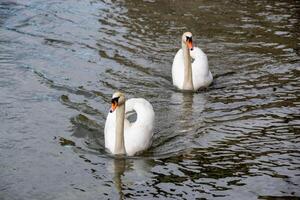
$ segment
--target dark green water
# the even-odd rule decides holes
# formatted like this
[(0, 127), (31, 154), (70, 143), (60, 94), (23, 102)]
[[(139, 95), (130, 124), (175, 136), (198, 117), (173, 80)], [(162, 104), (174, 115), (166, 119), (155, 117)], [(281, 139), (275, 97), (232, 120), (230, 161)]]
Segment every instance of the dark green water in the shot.
[[(41, 199), (151, 199), (300, 199), (300, 82), (300, 41), (299, 20), (300, 6), (297, 1), (206, 1), (202, 0), (174, 1), (53, 0), (0, 0), (0, 199), (10, 200)], [(103, 131), (106, 116), (110, 106), (110, 95), (119, 88), (129, 97), (143, 97), (151, 102), (156, 112), (155, 136), (152, 147), (142, 155), (132, 158), (116, 159), (104, 150)], [(171, 66), (174, 56), (180, 45), (181, 34), (186, 31), (192, 31), (196, 45), (204, 50), (208, 56), (210, 68), (215, 77), (214, 83), (208, 90), (193, 94), (183, 94), (176, 91), (171, 83)]]

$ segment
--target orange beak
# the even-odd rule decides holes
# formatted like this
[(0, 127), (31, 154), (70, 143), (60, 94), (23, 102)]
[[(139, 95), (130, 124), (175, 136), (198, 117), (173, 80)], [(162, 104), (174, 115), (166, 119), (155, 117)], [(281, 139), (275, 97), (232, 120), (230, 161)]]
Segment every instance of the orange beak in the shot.
[(111, 106), (110, 113), (114, 112), (118, 105), (117, 102), (112, 102)]
[(192, 40), (188, 40), (190, 41), (187, 41), (187, 45), (190, 50), (193, 50), (193, 44)]

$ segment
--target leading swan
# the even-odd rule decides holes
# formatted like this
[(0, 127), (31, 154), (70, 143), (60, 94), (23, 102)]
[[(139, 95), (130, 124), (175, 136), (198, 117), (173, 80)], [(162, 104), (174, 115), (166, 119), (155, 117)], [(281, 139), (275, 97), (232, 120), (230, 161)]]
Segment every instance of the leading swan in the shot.
[[(110, 111), (107, 117), (104, 130), (105, 142), (105, 147), (113, 154), (125, 154), (131, 156), (137, 153), (147, 149), (151, 144), (152, 140), (154, 123), (154, 118), (155, 114), (151, 104), (144, 99), (140, 98), (133, 98), (126, 101), (124, 94), (120, 92), (115, 92), (112, 97), (112, 103)], [(137, 114), (137, 120), (131, 124), (127, 118), (129, 112), (134, 110)]]
[[(172, 71), (173, 85), (182, 90), (192, 91), (196, 91), (201, 88), (206, 88), (212, 83), (213, 77), (209, 69), (207, 57), (205, 53), (201, 49), (197, 47), (193, 47), (192, 37), (192, 33), (186, 31), (182, 36), (182, 47), (177, 53), (174, 58), (172, 67)], [(192, 58), (194, 59), (193, 63), (191, 62)]]

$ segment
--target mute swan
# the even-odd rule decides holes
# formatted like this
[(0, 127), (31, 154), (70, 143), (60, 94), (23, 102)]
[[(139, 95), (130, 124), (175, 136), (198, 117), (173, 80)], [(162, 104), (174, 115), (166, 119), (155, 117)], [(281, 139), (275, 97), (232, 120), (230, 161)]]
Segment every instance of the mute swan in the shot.
[[(153, 133), (154, 119), (155, 114), (151, 104), (144, 99), (140, 98), (134, 98), (130, 99), (125, 102), (125, 96), (121, 92), (117, 92), (113, 94), (111, 102), (112, 102), (111, 108), (106, 120), (104, 131), (105, 137), (105, 146), (111, 153), (116, 154), (126, 154), (130, 156), (134, 155), (138, 152), (145, 150), (151, 145)], [(137, 114), (137, 118), (135, 122), (130, 123), (127, 118), (129, 112), (134, 110)]]
[[(192, 37), (192, 33), (186, 31), (182, 36), (182, 47), (177, 53), (174, 58), (172, 68), (172, 72), (173, 84), (181, 90), (196, 91), (200, 88), (205, 88), (209, 86), (213, 80), (213, 76), (209, 70), (208, 62), (206, 54), (198, 47), (193, 47)], [(191, 58), (195, 59), (191, 64)]]

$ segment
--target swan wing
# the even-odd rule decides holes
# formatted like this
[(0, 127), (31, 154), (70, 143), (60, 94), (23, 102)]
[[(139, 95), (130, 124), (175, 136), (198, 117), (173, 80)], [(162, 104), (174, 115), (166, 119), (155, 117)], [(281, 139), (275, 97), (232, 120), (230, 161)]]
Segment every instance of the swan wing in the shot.
[(193, 84), (195, 90), (197, 90), (204, 87), (208, 87), (211, 83), (213, 79), (212, 75), (209, 69), (207, 56), (206, 55), (200, 48), (196, 47), (194, 47), (194, 48), (191, 52), (190, 50), (191, 56), (194, 60), (192, 64), (192, 68)]
[(126, 123), (124, 131), (125, 145), (126, 151), (128, 155), (133, 155), (138, 152), (142, 151), (146, 149), (151, 145), (153, 133), (154, 123), (154, 118), (155, 116), (154, 111), (152, 106), (149, 102), (144, 99), (140, 98), (133, 98), (126, 101), (126, 107), (125, 105), (126, 110), (125, 113), (129, 112), (133, 110), (137, 113), (137, 118), (135, 122), (131, 123)]
[(182, 49), (179, 49), (174, 58), (172, 66), (172, 73), (173, 85), (180, 89), (182, 89), (184, 80), (184, 62), (183, 53)]
[(112, 153), (114, 152), (115, 142), (115, 137), (116, 119), (116, 112), (111, 113), (109, 112), (106, 119), (104, 131), (105, 144), (105, 148), (109, 149)]

